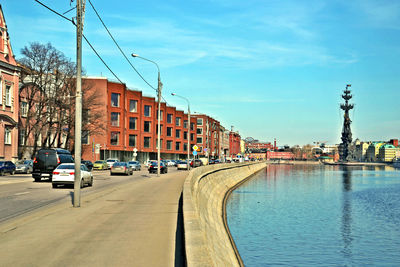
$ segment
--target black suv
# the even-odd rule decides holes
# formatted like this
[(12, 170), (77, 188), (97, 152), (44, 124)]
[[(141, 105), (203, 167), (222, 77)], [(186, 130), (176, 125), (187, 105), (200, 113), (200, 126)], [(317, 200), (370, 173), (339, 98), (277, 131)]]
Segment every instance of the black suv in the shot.
[(73, 163), (74, 160), (71, 154), (68, 150), (56, 148), (48, 148), (44, 149), (40, 149), (37, 153), (34, 159), (33, 167), (32, 176), (37, 183), (43, 178), (47, 178), (51, 180), (53, 171), (59, 164), (64, 163)]

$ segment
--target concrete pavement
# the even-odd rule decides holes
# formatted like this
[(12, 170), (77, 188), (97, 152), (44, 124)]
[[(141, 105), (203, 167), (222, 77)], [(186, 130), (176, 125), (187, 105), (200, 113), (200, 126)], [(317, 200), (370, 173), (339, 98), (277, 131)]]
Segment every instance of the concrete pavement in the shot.
[(81, 198), (81, 208), (73, 208), (70, 201), (35, 212), (29, 215), (0, 225), (0, 266), (179, 266), (183, 265), (183, 246), (181, 238), (181, 229), (177, 225), (181, 215), (178, 211), (183, 183), (188, 173), (184, 171), (163, 174), (158, 177), (154, 175), (147, 179), (140, 179), (95, 193)]

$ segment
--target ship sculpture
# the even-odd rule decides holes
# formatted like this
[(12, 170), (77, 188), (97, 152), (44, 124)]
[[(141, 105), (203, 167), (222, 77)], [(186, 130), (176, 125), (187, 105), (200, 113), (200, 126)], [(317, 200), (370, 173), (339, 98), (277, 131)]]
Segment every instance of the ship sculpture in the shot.
[(339, 151), (340, 157), (340, 161), (344, 162), (348, 162), (350, 159), (349, 151), (349, 147), (352, 141), (352, 135), (351, 128), (350, 126), (352, 121), (350, 120), (349, 111), (350, 110), (354, 108), (354, 104), (349, 104), (348, 102), (352, 97), (350, 89), (351, 85), (349, 83), (343, 93), (342, 97), (345, 101), (345, 103), (340, 105), (340, 109), (344, 110), (344, 120), (341, 139), (343, 141), (341, 142)]

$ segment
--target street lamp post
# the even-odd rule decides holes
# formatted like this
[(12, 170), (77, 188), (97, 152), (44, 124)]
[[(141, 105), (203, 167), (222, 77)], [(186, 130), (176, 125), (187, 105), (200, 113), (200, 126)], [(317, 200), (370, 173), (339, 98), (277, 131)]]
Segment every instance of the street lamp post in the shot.
[(158, 127), (157, 146), (157, 162), (158, 166), (157, 171), (157, 175), (159, 178), (160, 174), (160, 139), (161, 129), (160, 131), (161, 125), (160, 127), (161, 114), (160, 110), (161, 106), (161, 98), (162, 94), (161, 93), (162, 89), (162, 85), (160, 77), (160, 70), (158, 64), (155, 62), (146, 58), (144, 58), (136, 54), (132, 53), (131, 56), (134, 57), (140, 58), (147, 61), (152, 63), (156, 65), (158, 72), (158, 83), (157, 87), (158, 103)]
[(190, 167), (190, 163), (189, 165), (190, 157), (190, 131), (191, 127), (190, 116), (190, 104), (189, 100), (185, 97), (178, 95), (174, 93), (171, 93), (171, 95), (179, 97), (183, 99), (187, 102), (188, 106), (188, 133), (187, 140), (188, 138), (187, 147), (187, 168), (189, 171)]

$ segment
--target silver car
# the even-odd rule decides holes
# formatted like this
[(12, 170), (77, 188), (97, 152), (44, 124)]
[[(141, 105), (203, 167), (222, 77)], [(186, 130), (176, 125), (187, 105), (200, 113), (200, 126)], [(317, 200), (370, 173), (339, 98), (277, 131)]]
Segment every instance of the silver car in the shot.
[(133, 168), (126, 162), (115, 162), (112, 166), (110, 170), (110, 175), (119, 174), (132, 175), (133, 173)]
[(141, 165), (139, 161), (129, 161), (128, 164), (132, 167), (134, 171), (140, 171), (141, 169)]
[(33, 167), (33, 160), (21, 160), (16, 163), (16, 168), (15, 172), (18, 173), (24, 173), (28, 174), (32, 173)]

